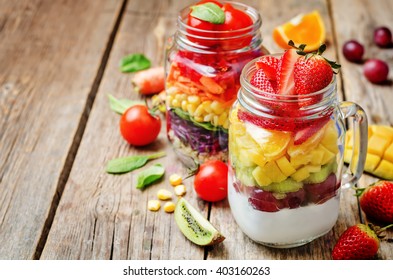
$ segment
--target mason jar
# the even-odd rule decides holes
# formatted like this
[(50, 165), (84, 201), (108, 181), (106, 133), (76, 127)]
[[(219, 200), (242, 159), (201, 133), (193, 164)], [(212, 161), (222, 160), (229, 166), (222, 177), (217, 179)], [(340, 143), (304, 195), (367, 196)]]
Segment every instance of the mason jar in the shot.
[[(233, 216), (241, 230), (254, 241), (271, 247), (286, 248), (303, 245), (329, 232), (335, 224), (339, 215), (341, 189), (352, 185), (357, 182), (363, 171), (367, 148), (367, 118), (361, 107), (351, 102), (338, 102), (335, 76), (327, 87), (317, 92), (303, 95), (280, 95), (264, 92), (250, 84), (250, 79), (256, 71), (255, 59), (244, 67), (241, 78), (241, 89), (230, 113), (228, 199)], [(344, 120), (349, 117), (353, 117), (353, 123), (356, 136), (353, 143), (355, 152), (351, 164), (347, 170), (343, 172), (344, 143), (346, 130)]]
[(228, 132), (229, 122), (228, 117), (231, 106), (235, 102), (240, 85), (240, 76), (242, 69), (247, 62), (255, 58), (268, 53), (262, 45), (262, 40), (260, 29), (262, 22), (260, 15), (255, 9), (244, 4), (233, 2), (228, 2), (235, 8), (243, 11), (252, 18), (253, 24), (247, 28), (231, 31), (208, 31), (191, 27), (187, 23), (187, 17), (190, 10), (190, 6), (180, 11), (177, 22), (177, 31), (168, 41), (166, 56), (166, 77), (167, 135), (181, 161), (187, 166), (191, 167), (211, 159), (218, 159), (227, 162), (228, 152)]

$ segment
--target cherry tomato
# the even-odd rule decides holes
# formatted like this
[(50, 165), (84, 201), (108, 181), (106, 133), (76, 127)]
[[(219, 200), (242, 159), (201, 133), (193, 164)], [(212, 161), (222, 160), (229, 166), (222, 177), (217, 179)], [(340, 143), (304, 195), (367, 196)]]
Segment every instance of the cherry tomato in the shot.
[(194, 17), (189, 14), (188, 15), (187, 25), (196, 29), (198, 29), (202, 31), (198, 31), (189, 29), (186, 31), (192, 36), (187, 36), (189, 40), (198, 44), (205, 46), (212, 46), (217, 43), (215, 40), (209, 39), (202, 39), (205, 38), (214, 38), (216, 34), (212, 33), (208, 33), (213, 30), (214, 32), (215, 24), (205, 21), (199, 19)]
[(161, 121), (158, 116), (154, 116), (149, 113), (148, 108), (144, 105), (134, 105), (125, 111), (122, 116), (120, 122), (120, 130), (121, 134), (126, 141), (130, 144), (136, 146), (143, 146), (152, 143), (157, 137), (160, 131), (161, 127)]
[[(233, 37), (243, 35), (245, 36), (238, 39), (224, 40), (221, 45), (222, 45), (223, 49), (228, 50), (241, 48), (247, 46), (251, 42), (252, 36), (248, 36), (244, 33), (247, 33), (251, 31), (251, 27), (253, 24), (253, 21), (249, 15), (242, 11), (234, 8), (231, 4), (227, 3), (222, 7), (225, 14), (225, 22), (216, 26), (216, 31), (233, 31), (228, 34), (220, 34), (220, 36), (225, 38), (225, 36)], [(234, 31), (247, 28), (248, 26), (250, 28), (242, 31), (236, 32), (232, 32)]]
[(217, 160), (210, 160), (201, 165), (195, 177), (194, 184), (194, 188), (198, 196), (205, 201), (214, 202), (222, 200), (227, 197), (228, 170), (227, 166), (224, 162)]

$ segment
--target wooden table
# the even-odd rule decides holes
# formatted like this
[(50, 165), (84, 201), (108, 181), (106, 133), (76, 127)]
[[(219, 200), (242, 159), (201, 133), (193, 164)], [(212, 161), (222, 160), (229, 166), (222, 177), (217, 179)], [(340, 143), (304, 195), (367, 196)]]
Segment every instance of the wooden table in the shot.
[[(185, 197), (216, 225), (227, 238), (223, 243), (213, 247), (201, 248), (189, 242), (178, 229), (171, 214), (160, 211), (155, 213), (147, 210), (147, 201), (153, 198), (159, 188), (170, 188), (168, 181), (169, 174), (187, 172), (176, 159), (166, 137), (165, 123), (156, 143), (144, 148), (137, 149), (126, 144), (119, 134), (118, 125), (119, 117), (108, 108), (108, 92), (120, 98), (139, 99), (130, 84), (132, 74), (119, 73), (118, 66), (120, 58), (129, 53), (143, 52), (157, 65), (163, 64), (165, 39), (175, 31), (177, 11), (193, 1), (125, 0), (54, 1), (44, 0), (0, 0), (0, 186), (0, 259), (331, 259), (331, 250), (339, 236), (347, 227), (359, 222), (362, 216), (352, 190), (344, 192), (338, 222), (328, 234), (302, 247), (291, 249), (271, 249), (254, 243), (241, 232), (231, 215), (227, 201), (211, 204), (198, 200), (192, 188), (192, 179), (186, 181), (188, 192)], [(242, 1), (260, 10), (263, 20), (264, 45), (273, 52), (280, 51), (270, 36), (274, 27), (300, 13), (316, 9), (321, 12), (327, 29), (328, 57), (337, 58), (342, 65), (338, 88), (343, 99), (357, 102), (367, 111), (370, 123), (393, 124), (393, 88), (391, 84), (380, 86), (371, 84), (364, 79), (361, 65), (346, 62), (340, 49), (345, 41), (354, 38), (365, 44), (367, 58), (376, 57), (387, 60), (393, 70), (393, 49), (378, 49), (371, 41), (374, 26), (386, 25), (393, 29), (393, 2), (389, 0), (304, 0), (298, 1), (248, 0)], [(117, 176), (106, 174), (105, 167), (108, 160), (116, 157), (149, 153), (165, 149), (167, 157), (156, 161), (166, 164), (166, 176), (162, 182), (143, 191), (135, 189), (133, 173)], [(393, 243), (382, 242), (378, 259), (393, 259)], [(358, 186), (364, 186), (377, 179), (364, 174)]]

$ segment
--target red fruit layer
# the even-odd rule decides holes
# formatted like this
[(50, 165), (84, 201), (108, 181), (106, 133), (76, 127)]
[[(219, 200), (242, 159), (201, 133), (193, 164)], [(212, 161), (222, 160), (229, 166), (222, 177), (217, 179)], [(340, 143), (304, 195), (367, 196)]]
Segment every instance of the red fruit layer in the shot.
[(269, 212), (276, 212), (282, 209), (287, 208), (292, 209), (297, 208), (301, 206), (305, 200), (306, 195), (304, 189), (299, 189), (298, 191), (289, 193), (283, 194), (284, 198), (277, 198), (282, 195), (275, 195), (270, 192), (264, 191), (258, 188), (252, 188), (249, 199), (248, 200), (251, 206), (255, 209), (260, 211)]
[(294, 136), (294, 145), (299, 145), (306, 141), (308, 138), (312, 136), (322, 128), (329, 120), (329, 118), (323, 118), (316, 122), (312, 123), (311, 125), (303, 129), (296, 132)]
[[(309, 127), (318, 127), (320, 123), (324, 124), (330, 119), (330, 115), (324, 116), (317, 119), (309, 119), (285, 117), (274, 117), (270, 118), (257, 116), (253, 114), (240, 109), (238, 112), (238, 117), (241, 121), (245, 122), (249, 122), (261, 127), (265, 129), (300, 133), (300, 131), (310, 128), (310, 134), (314, 128)], [(300, 134), (298, 137), (299, 141), (304, 141), (303, 137)]]
[(272, 56), (262, 56), (255, 64), (257, 69), (262, 69), (268, 78), (268, 79), (272, 80), (277, 81), (277, 74), (279, 66), (279, 61), (281, 61), (277, 58)]
[(318, 204), (321, 204), (333, 197), (336, 196), (337, 190), (340, 186), (340, 184), (337, 180), (336, 175), (333, 173), (328, 176), (326, 180), (320, 183), (310, 184), (305, 184), (303, 188), (306, 190), (307, 195), (307, 199), (310, 203), (311, 202)]

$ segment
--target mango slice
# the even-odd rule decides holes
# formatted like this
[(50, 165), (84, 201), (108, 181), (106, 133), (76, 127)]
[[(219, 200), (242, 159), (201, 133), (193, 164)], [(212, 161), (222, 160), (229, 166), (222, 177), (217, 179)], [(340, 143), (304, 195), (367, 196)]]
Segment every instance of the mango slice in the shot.
[[(388, 126), (384, 125), (370, 125), (368, 132), (368, 146), (366, 159), (365, 166), (365, 171), (383, 179), (389, 180), (393, 180), (393, 127)], [(345, 163), (350, 163), (353, 151), (353, 147), (352, 143), (353, 137), (353, 131), (349, 130), (346, 136), (344, 158)]]

